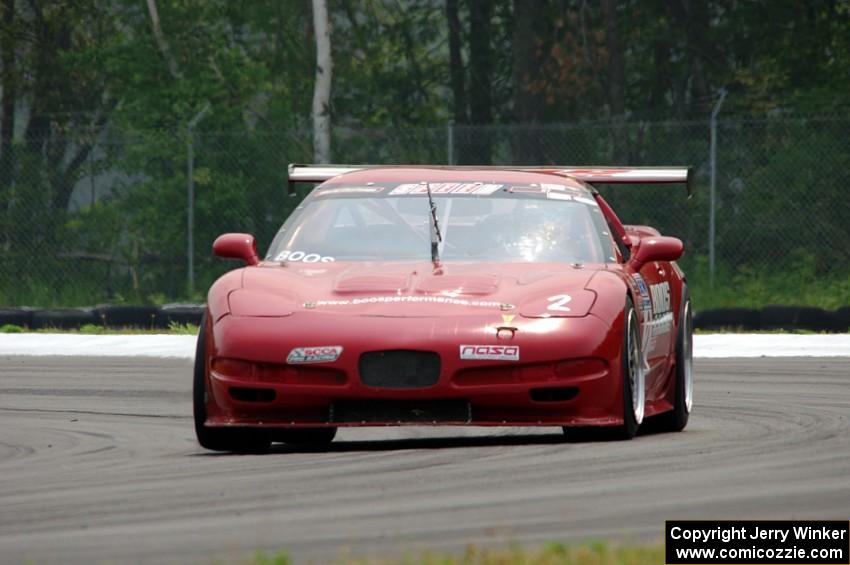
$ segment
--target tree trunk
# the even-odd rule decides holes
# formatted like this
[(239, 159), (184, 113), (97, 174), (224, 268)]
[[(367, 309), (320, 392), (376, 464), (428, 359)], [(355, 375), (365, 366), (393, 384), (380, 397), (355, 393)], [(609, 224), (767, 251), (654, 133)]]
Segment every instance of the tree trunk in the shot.
[(312, 0), (313, 15), (316, 43), (316, 75), (312, 108), (314, 152), (314, 160), (318, 163), (329, 163), (331, 159), (330, 126), (329, 106), (332, 81), (332, 62), (330, 28), (326, 0)]
[(0, 194), (4, 209), (9, 206), (11, 188), (14, 178), (14, 149), (13, 144), (15, 113), (16, 90), (15, 85), (15, 54), (16, 50), (15, 35), (13, 31), (15, 1), (11, 0), (6, 0), (3, 5), (3, 23), (5, 32), (2, 36), (2, 110), (0, 110), (0, 151)]
[[(478, 125), (491, 125), (493, 120), (492, 111), (492, 80), (493, 60), (491, 42), (491, 30), (492, 4), (490, 0), (470, 0), (470, 56), (469, 60), (470, 72), (470, 115), (471, 123)], [(491, 160), (491, 143), (485, 131), (481, 131), (475, 140), (470, 140), (470, 164), (489, 164)]]
[[(55, 166), (55, 175), (53, 199), (53, 206), (55, 210), (67, 211), (72, 197), (74, 188), (79, 177), (80, 168), (87, 162), (96, 142), (107, 123), (106, 113), (101, 113), (94, 121), (91, 127), (94, 141), (82, 144), (77, 152), (64, 168), (58, 161)], [(61, 145), (60, 159), (64, 157), (65, 145)]]
[[(537, 52), (539, 43), (545, 34), (546, 19), (540, 16), (545, 13), (547, 0), (514, 0), (513, 5), (514, 22), (512, 75), (513, 81), (513, 105), (515, 121), (522, 126), (536, 123), (541, 119), (544, 101), (539, 94), (534, 94), (531, 85), (540, 79), (540, 58)], [(511, 137), (513, 164), (534, 165), (543, 163), (543, 154), (539, 132), (521, 126)]]
[(605, 21), (606, 43), (608, 54), (608, 70), (607, 74), (608, 82), (608, 101), (611, 115), (616, 118), (625, 114), (625, 72), (624, 59), (617, 14), (617, 0), (604, 0), (603, 4)]
[(455, 122), (459, 124), (466, 123), (468, 118), (465, 85), (465, 71), (462, 58), (461, 32), (458, 11), (458, 0), (446, 0), (446, 14), (448, 22), (450, 61), (450, 76), (453, 95), (454, 117)]
[(11, 0), (5, 0), (3, 7), (3, 22), (5, 32), (2, 36), (2, 106), (0, 112), (0, 167), (0, 212), (4, 216), (0, 223), (3, 227), (2, 240), (0, 247), (7, 252), (11, 246), (12, 222), (8, 214), (11, 210), (11, 204), (13, 195), (12, 188), (15, 178), (14, 140), (15, 104), (17, 94), (15, 86), (15, 58), (16, 48), (15, 35), (13, 31), (15, 1)]
[(606, 46), (608, 53), (607, 78), (607, 89), (609, 110), (612, 121), (612, 151), (613, 162), (626, 165), (628, 147), (625, 130), (623, 123), (625, 111), (625, 66), (617, 14), (617, 0), (604, 0), (603, 5), (606, 39)]
[[(722, 56), (716, 46), (711, 43), (709, 36), (710, 18), (709, 7), (706, 0), (668, 0), (668, 8), (674, 20), (674, 24), (685, 28), (689, 64), (690, 62), (689, 77), (685, 78), (690, 87), (691, 99), (702, 100), (711, 96), (711, 83), (707, 70), (722, 64)], [(681, 100), (682, 105), (687, 104), (687, 100)]]
[(670, 90), (671, 76), (670, 61), (670, 50), (669, 43), (662, 39), (656, 39), (653, 45), (653, 49), (654, 71), (650, 88), (649, 106), (654, 112), (660, 110), (665, 104), (665, 99), (666, 95)]
[(159, 49), (166, 61), (170, 73), (172, 77), (179, 80), (182, 76), (175, 59), (170, 49), (166, 39), (162, 31), (156, 3), (156, 0), (147, 0), (147, 5), (152, 27), (153, 33)]

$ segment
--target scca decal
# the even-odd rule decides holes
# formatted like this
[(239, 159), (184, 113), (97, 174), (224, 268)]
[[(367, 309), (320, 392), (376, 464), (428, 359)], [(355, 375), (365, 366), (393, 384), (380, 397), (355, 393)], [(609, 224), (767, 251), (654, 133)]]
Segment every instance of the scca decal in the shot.
[(519, 361), (520, 350), (519, 346), (474, 345), (460, 345), (460, 359), (465, 360), (491, 360), (514, 361)]
[(293, 349), (289, 354), (287, 358), (287, 363), (293, 364), (323, 363), (336, 361), (339, 357), (343, 350), (343, 346), (317, 346), (313, 347), (302, 347)]

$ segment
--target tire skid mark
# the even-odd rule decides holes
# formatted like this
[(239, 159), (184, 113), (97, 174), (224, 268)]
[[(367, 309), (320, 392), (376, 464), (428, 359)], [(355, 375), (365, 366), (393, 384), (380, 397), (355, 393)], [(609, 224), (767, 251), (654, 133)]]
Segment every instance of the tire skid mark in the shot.
[(0, 411), (19, 412), (45, 413), (94, 415), (105, 416), (115, 416), (141, 418), (159, 418), (183, 420), (191, 420), (192, 416), (182, 415), (156, 414), (117, 412), (90, 410), (62, 409), (18, 408), (14, 407), (0, 406)]

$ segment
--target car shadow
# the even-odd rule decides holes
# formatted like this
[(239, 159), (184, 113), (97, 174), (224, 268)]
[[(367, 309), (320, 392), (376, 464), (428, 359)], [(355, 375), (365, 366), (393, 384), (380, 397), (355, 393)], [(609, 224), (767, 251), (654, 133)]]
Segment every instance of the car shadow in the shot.
[[(430, 450), (487, 447), (499, 447), (535, 445), (602, 443), (623, 441), (614, 428), (574, 428), (566, 434), (558, 432), (543, 434), (514, 434), (483, 436), (460, 436), (357, 440), (339, 440), (327, 445), (296, 445), (280, 443), (273, 443), (270, 448), (262, 453), (272, 454), (319, 453), (382, 452), (413, 449), (420, 450)], [(649, 417), (639, 430), (637, 436), (642, 437), (662, 434), (663, 430)], [(244, 455), (252, 453), (238, 453), (206, 451), (194, 454), (198, 456), (223, 456)]]
[(423, 438), (413, 438), (353, 441), (337, 441), (325, 446), (302, 446), (283, 444), (273, 444), (269, 452), (280, 453), (327, 452), (327, 453), (389, 451), (412, 449), (441, 449), (530, 445), (560, 444), (566, 442), (562, 433), (552, 433), (550, 434), (534, 434), (487, 436), (458, 436)]
[[(327, 445), (295, 445), (280, 443), (273, 443), (266, 453), (271, 454), (315, 453), (378, 452), (405, 450), (426, 450), (533, 445), (563, 444), (567, 441), (562, 433), (555, 432), (548, 434), (532, 434), (485, 436), (458, 436), (388, 439), (360, 440), (339, 440)], [(205, 457), (244, 455), (243, 453), (203, 451), (193, 455)]]

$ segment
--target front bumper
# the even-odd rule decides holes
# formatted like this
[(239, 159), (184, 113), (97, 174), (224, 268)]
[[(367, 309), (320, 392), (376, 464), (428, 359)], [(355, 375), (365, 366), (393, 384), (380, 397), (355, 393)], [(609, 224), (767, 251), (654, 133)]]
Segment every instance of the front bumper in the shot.
[[(616, 425), (622, 423), (620, 353), (623, 334), (592, 315), (581, 318), (516, 319), (512, 325), (518, 329), (511, 340), (498, 339), (492, 317), (434, 318), (343, 317), (317, 313), (301, 313), (285, 318), (245, 318), (225, 316), (207, 332), (207, 426), (296, 427), (386, 425)], [(432, 351), (439, 355), (441, 363), (437, 383), (423, 388), (394, 388), (367, 386), (360, 377), (358, 363), (362, 353), (389, 350)], [(461, 344), (506, 345), (519, 346), (519, 361), (460, 359)], [(290, 365), (285, 362), (293, 347), (340, 346), (344, 350), (334, 362)]]

